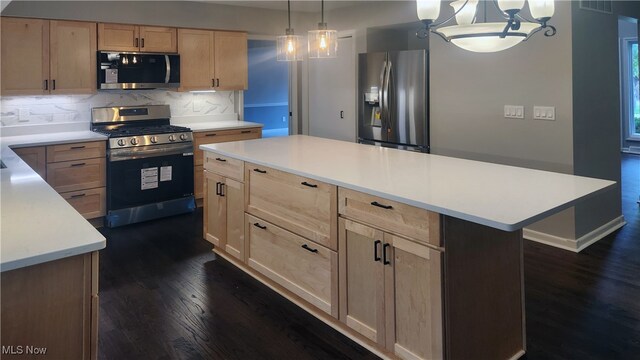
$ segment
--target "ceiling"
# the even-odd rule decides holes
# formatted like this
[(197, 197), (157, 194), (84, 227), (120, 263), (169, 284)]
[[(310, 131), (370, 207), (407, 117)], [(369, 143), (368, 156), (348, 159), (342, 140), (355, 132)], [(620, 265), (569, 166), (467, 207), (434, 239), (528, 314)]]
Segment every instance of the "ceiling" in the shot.
[[(200, 1), (218, 4), (236, 6), (280, 10), (287, 11), (287, 1), (283, 0), (278, 1), (260, 0), (249, 1), (237, 0), (229, 0), (225, 1), (213, 0), (198, 0)], [(295, 0), (291, 2), (291, 11), (294, 12), (309, 12), (307, 13), (320, 12), (320, 0)], [(339, 0), (329, 1), (325, 1), (325, 12), (336, 9), (352, 6), (361, 3), (366, 0), (352, 1), (343, 1)]]

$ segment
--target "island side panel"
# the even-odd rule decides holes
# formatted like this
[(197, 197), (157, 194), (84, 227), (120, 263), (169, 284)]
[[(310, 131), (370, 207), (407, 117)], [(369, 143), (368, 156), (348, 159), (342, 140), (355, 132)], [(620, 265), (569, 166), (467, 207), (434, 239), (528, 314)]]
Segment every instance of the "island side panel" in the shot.
[(525, 347), (522, 244), (522, 231), (507, 232), (447, 216), (442, 216), (442, 224), (445, 248), (444, 273), (446, 352), (448, 359), (506, 359), (517, 358), (524, 353)]

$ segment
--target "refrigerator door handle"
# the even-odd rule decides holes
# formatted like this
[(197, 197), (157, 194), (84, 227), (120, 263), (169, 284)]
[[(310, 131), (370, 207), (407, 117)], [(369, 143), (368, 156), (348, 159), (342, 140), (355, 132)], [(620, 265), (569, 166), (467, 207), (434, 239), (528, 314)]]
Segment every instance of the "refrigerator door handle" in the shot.
[(384, 95), (385, 81), (384, 83), (385, 78), (387, 63), (385, 59), (380, 74), (380, 86), (378, 90), (378, 94), (380, 113), (380, 118), (382, 124), (384, 121)]
[(386, 125), (382, 128), (389, 132), (391, 128), (391, 111), (389, 99), (390, 81), (392, 67), (392, 63), (390, 60), (386, 62), (385, 79), (383, 83), (384, 90), (383, 91), (384, 102), (386, 117), (385, 115)]

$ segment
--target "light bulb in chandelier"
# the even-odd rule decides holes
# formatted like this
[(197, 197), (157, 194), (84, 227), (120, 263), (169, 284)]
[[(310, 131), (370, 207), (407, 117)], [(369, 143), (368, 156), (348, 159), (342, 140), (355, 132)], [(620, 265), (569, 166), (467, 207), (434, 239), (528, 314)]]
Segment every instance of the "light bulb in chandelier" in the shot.
[(327, 44), (326, 37), (325, 35), (322, 35), (320, 39), (319, 46), (323, 50), (327, 48)]
[(289, 40), (287, 46), (287, 51), (288, 53), (292, 53), (294, 50), (294, 48), (293, 41)]

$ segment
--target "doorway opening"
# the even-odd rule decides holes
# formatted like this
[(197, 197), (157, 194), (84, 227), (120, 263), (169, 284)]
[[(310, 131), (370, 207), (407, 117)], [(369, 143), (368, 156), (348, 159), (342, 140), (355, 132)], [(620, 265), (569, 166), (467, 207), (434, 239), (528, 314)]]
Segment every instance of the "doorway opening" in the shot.
[(244, 93), (244, 120), (264, 124), (262, 137), (288, 136), (290, 132), (289, 79), (289, 67), (287, 62), (277, 62), (277, 46), (275, 40), (248, 40), (248, 73), (249, 87)]
[(620, 79), (621, 89), (621, 108), (622, 150), (625, 152), (640, 154), (640, 96), (639, 79), (638, 46), (638, 25), (636, 19), (624, 18), (619, 18)]

